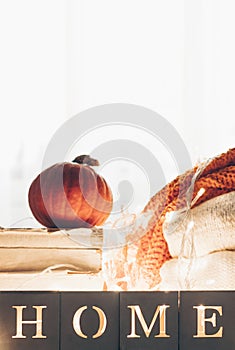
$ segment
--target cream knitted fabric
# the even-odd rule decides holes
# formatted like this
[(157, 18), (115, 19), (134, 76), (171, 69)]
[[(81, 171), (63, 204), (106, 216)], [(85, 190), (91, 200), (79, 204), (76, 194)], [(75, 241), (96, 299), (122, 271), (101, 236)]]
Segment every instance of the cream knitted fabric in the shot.
[[(207, 201), (199, 206), (192, 209), (181, 220), (181, 215), (176, 212), (172, 212), (167, 215), (163, 228), (164, 236), (167, 242), (169, 251), (172, 257), (178, 257), (181, 255), (187, 258), (203, 256), (212, 252), (224, 250), (235, 250), (235, 192), (230, 192)], [(191, 225), (191, 229), (187, 228)]]
[(193, 259), (172, 259), (164, 264), (160, 270), (161, 280), (160, 289), (163, 290), (235, 290), (235, 251), (221, 251)]

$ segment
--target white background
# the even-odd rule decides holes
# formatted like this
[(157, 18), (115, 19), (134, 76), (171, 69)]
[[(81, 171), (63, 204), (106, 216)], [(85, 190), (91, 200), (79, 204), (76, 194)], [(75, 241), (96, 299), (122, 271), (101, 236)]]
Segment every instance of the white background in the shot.
[(40, 172), (43, 155), (49, 140), (66, 119), (89, 107), (106, 103), (119, 102), (134, 103), (154, 110), (166, 118), (181, 134), (194, 162), (217, 154), (234, 146), (235, 119), (235, 49), (234, 45), (235, 23), (234, 19), (235, 5), (234, 0), (121, 0), (117, 1), (103, 0), (0, 0), (0, 104), (1, 126), (0, 149), (1, 154), (0, 211), (0, 226), (21, 225), (31, 225), (32, 221), (27, 222), (26, 218), (31, 216), (27, 201), (27, 194), (29, 186), (34, 177)]

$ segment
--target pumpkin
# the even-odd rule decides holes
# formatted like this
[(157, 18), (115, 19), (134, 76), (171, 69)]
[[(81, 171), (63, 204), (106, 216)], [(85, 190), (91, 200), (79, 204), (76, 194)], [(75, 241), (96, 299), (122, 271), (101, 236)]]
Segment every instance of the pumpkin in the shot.
[(111, 190), (103, 177), (97, 174), (92, 166), (100, 165), (98, 161), (86, 155), (76, 157), (72, 162), (58, 163), (48, 168), (38, 175), (29, 188), (28, 199), (30, 208), (34, 216), (40, 223), (48, 228), (74, 228), (99, 226), (103, 224), (111, 212), (113, 199)]

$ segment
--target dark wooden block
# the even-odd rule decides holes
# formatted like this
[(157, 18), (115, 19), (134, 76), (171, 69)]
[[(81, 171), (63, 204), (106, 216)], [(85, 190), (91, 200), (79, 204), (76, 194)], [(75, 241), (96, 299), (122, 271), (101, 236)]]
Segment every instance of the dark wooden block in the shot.
[(180, 350), (228, 350), (235, 349), (235, 333), (234, 329), (235, 319), (235, 292), (231, 291), (205, 291), (195, 292), (181, 292), (180, 305)]
[(61, 294), (61, 350), (76, 350), (80, 349), (85, 350), (102, 350), (106, 349), (119, 350), (119, 294), (114, 292), (65, 292)]
[[(59, 350), (59, 294), (51, 292), (0, 292), (0, 349), (21, 350)], [(33, 322), (37, 320), (38, 324), (32, 323), (30, 324), (25, 322), (31, 321)], [(40, 326), (40, 320), (42, 321)]]
[(152, 350), (178, 350), (178, 292), (124, 292), (120, 294), (120, 350), (141, 350), (145, 349)]

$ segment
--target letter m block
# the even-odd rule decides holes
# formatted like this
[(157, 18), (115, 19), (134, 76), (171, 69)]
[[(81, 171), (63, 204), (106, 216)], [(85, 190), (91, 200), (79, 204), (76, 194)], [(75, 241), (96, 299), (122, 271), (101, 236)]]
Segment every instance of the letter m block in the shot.
[(177, 292), (125, 292), (120, 294), (120, 350), (141, 350), (145, 349), (152, 350), (178, 350), (178, 296)]

